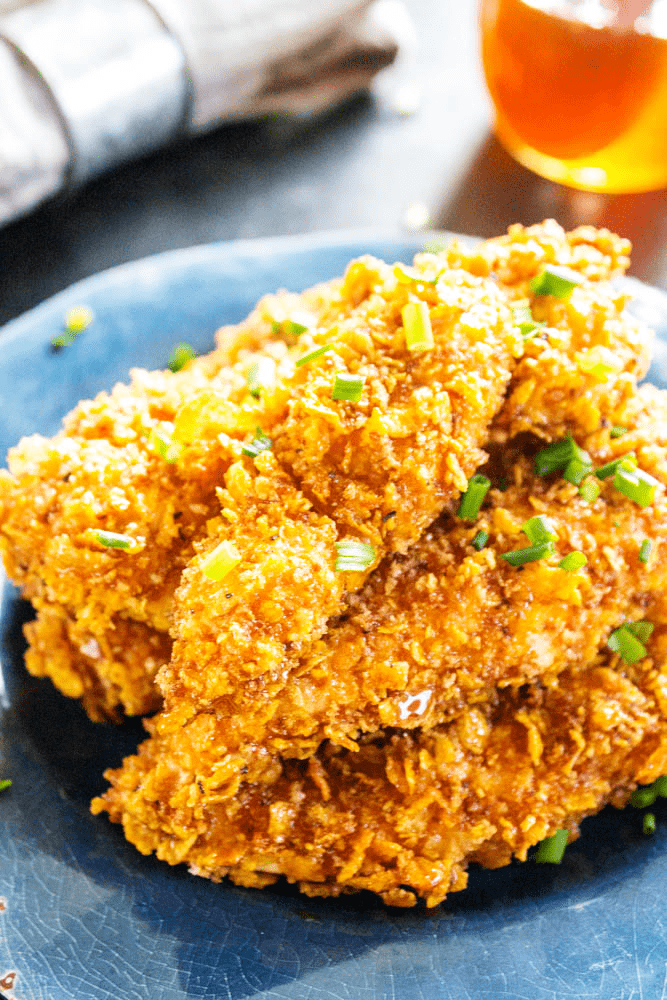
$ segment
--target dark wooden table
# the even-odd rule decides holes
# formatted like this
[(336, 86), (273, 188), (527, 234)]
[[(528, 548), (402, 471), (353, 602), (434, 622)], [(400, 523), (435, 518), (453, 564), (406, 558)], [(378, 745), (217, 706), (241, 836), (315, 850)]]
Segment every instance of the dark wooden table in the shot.
[(273, 121), (225, 127), (120, 168), (76, 192), (60, 198), (0, 230), (0, 324), (80, 278), (112, 265), (163, 250), (216, 240), (372, 226), (400, 229), (409, 206), (426, 205), (435, 226), (472, 234), (495, 235), (517, 220), (528, 224), (552, 216), (568, 227), (585, 222), (609, 227), (631, 238), (635, 247), (632, 274), (667, 288), (667, 192), (615, 197), (575, 192), (538, 178), (513, 162), (491, 135), (491, 112), (477, 55), (476, 0), (410, 0), (422, 47), (415, 67), (396, 72), (422, 88), (422, 104), (417, 114), (401, 115), (395, 107), (388, 80), (381, 97), (359, 97), (321, 119), (307, 124)]

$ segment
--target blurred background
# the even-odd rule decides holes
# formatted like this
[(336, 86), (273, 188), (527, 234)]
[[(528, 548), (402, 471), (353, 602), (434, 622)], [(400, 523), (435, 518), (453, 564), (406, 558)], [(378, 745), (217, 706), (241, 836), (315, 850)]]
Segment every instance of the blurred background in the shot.
[[(170, 85), (183, 87), (162, 110), (154, 92), (136, 103), (134, 129), (122, 150), (113, 145), (113, 120), (83, 165), (63, 166), (77, 135), (74, 127), (59, 141), (53, 195), (38, 191), (32, 206), (25, 178), (5, 170), (6, 203), (0, 238), (0, 324), (81, 278), (116, 264), (164, 250), (213, 241), (371, 227), (391, 231), (431, 227), (480, 236), (498, 235), (514, 222), (533, 223), (552, 216), (568, 229), (583, 222), (606, 226), (630, 238), (634, 244), (633, 275), (667, 288), (667, 191), (616, 195), (577, 190), (537, 176), (510, 156), (493, 135), (493, 110), (481, 68), (478, 0), (384, 0), (369, 13), (369, 4), (288, 4), (290, 17), (243, 42), (226, 31), (216, 40), (229, 51), (194, 53), (192, 40), (178, 20), (178, 0), (147, 5), (158, 14), (163, 73), (162, 97)], [(42, 3), (27, 4), (31, 22), (18, 0), (0, 0), (0, 38), (25, 72), (41, 61), (48, 103), (67, 90), (68, 79), (54, 83), (47, 64), (72, 35), (65, 21), (41, 25)], [(8, 100), (0, 87), (0, 166), (23, 119), (19, 98)], [(94, 41), (76, 38), (69, 54), (74, 62), (99, 58)], [(78, 129), (90, 129), (90, 110), (78, 94)], [(175, 65), (183, 48), (196, 69), (183, 76)], [(296, 51), (289, 46), (290, 30), (302, 32)], [(141, 76), (141, 53), (130, 52)], [(68, 3), (51, 5), (59, 18)], [(305, 9), (311, 22), (296, 23)], [(178, 115), (190, 116), (185, 131)], [(141, 116), (153, 122), (153, 136)], [(237, 9), (253, 6), (238, 0)]]

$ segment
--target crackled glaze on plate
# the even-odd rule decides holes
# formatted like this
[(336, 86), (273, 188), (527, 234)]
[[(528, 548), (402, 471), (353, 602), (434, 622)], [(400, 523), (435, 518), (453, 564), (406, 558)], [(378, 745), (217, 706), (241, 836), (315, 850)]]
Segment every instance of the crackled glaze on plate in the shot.
[[(469, 887), (434, 910), (391, 911), (369, 896), (310, 901), (288, 887), (258, 891), (210, 883), (140, 855), (124, 840), (120, 828), (88, 813), (89, 798), (103, 789), (102, 770), (134, 750), (142, 731), (136, 721), (117, 728), (91, 725), (79, 707), (24, 672), (21, 626), (31, 611), (5, 583), (0, 621), (0, 777), (12, 777), (14, 786), (0, 796), (0, 948), (0, 983), (11, 970), (18, 974), (7, 995), (17, 1000), (186, 1000), (192, 998), (314, 1000), (606, 1000), (661, 997), (667, 993), (667, 805), (657, 804), (658, 832), (649, 838), (642, 836), (640, 812), (607, 810), (584, 823), (582, 838), (568, 849), (560, 867), (518, 864), (493, 872), (472, 870)], [(407, 262), (420, 245), (415, 239), (374, 232), (315, 236), (213, 245), (167, 253), (105, 272), (74, 286), (1, 330), (0, 452), (29, 432), (54, 433), (63, 414), (79, 400), (126, 378), (129, 366), (162, 367), (176, 341), (190, 341), (200, 352), (211, 348), (216, 327), (242, 318), (261, 294), (283, 286), (295, 291), (341, 272), (349, 258), (364, 252)], [(667, 295), (636, 282), (626, 282), (636, 296), (634, 309), (657, 328), (662, 338), (650, 378), (667, 387)], [(84, 303), (94, 308), (95, 323), (65, 351), (55, 352), (49, 347), (69, 306)]]

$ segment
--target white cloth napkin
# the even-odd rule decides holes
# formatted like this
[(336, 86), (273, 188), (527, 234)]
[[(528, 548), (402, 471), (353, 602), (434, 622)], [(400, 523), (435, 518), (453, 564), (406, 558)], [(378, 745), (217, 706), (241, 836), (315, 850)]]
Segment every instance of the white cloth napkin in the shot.
[(411, 24), (402, 0), (31, 0), (0, 0), (0, 224), (21, 214), (68, 184), (82, 182), (115, 164), (151, 150), (183, 132), (199, 132), (221, 123), (272, 113), (311, 116), (368, 87), (376, 73), (394, 60), (402, 43), (410, 40)]

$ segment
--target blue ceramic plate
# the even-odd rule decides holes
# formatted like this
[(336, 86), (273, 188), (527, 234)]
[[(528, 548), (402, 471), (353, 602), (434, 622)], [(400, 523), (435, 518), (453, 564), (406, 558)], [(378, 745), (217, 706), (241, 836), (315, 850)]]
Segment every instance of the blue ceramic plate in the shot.
[[(21, 626), (31, 611), (6, 584), (0, 624), (0, 777), (12, 777), (14, 786), (0, 796), (0, 894), (6, 904), (0, 915), (0, 992), (16, 1000), (180, 1000), (191, 998), (311, 1000), (519, 1000), (658, 998), (667, 992), (667, 808), (657, 807), (658, 833), (644, 838), (638, 810), (607, 811), (584, 823), (583, 837), (567, 850), (562, 866), (515, 865), (493, 872), (472, 870), (469, 887), (434, 910), (390, 911), (369, 896), (333, 901), (305, 899), (289, 888), (256, 891), (210, 883), (140, 855), (124, 841), (120, 828), (88, 813), (89, 798), (103, 789), (102, 770), (133, 750), (142, 733), (138, 722), (117, 728), (91, 725), (79, 707), (24, 672)], [(126, 377), (129, 366), (162, 367), (176, 341), (188, 341), (201, 351), (211, 348), (216, 327), (242, 318), (262, 293), (284, 287), (296, 290), (341, 272), (348, 259), (364, 251), (407, 262), (418, 247), (413, 238), (358, 233), (223, 244), (172, 252), (114, 269), (74, 286), (6, 327), (0, 335), (0, 452), (31, 431), (51, 434), (74, 403)], [(667, 387), (667, 296), (634, 282), (637, 309), (662, 332), (663, 342), (651, 378)], [(60, 329), (67, 306), (89, 303), (96, 322), (66, 350), (55, 353), (48, 345)]]

